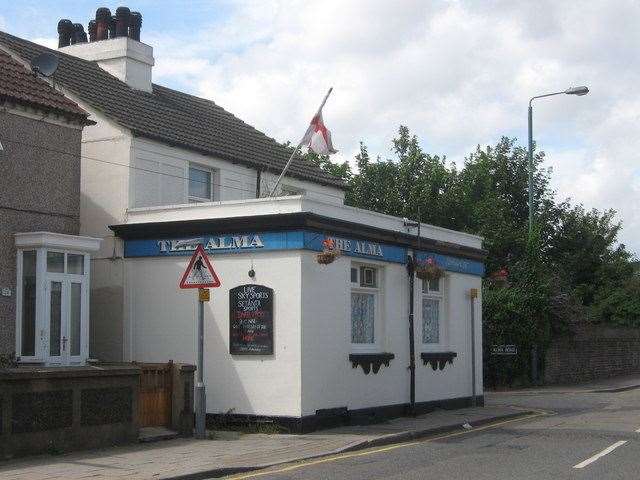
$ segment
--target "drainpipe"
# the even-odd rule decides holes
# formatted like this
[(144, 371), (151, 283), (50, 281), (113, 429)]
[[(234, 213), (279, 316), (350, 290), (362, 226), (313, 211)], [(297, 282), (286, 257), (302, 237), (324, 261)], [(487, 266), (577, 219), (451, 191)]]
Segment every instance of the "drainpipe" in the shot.
[(410, 372), (410, 402), (409, 415), (414, 417), (415, 413), (415, 342), (414, 319), (414, 279), (415, 263), (413, 254), (409, 254), (407, 257), (407, 263), (406, 267), (409, 278), (409, 341), (410, 359), (408, 368)]
[[(414, 313), (415, 267), (415, 252), (410, 251), (407, 257), (407, 271), (409, 278), (409, 338), (410, 360), (409, 364), (410, 376), (410, 402), (409, 415), (416, 416), (415, 405), (415, 343)], [(403, 221), (405, 228), (413, 228), (417, 227), (417, 249), (420, 250), (421, 244), (421, 234), (420, 211), (418, 206), (418, 221), (414, 222), (406, 218)]]
[(472, 407), (477, 407), (477, 402), (476, 398), (477, 394), (476, 389), (476, 355), (475, 348), (476, 344), (475, 339), (475, 300), (478, 295), (478, 291), (475, 287), (470, 290), (471, 322), (471, 358), (472, 380)]
[(256, 180), (256, 199), (260, 198), (261, 194), (261, 176), (262, 170), (258, 169), (257, 171)]

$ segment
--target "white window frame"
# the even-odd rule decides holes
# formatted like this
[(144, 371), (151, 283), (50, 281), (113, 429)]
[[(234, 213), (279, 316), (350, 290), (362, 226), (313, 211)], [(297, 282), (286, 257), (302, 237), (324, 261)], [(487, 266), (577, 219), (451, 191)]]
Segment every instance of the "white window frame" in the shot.
[[(378, 353), (382, 351), (381, 349), (383, 333), (382, 322), (382, 315), (384, 288), (384, 268), (380, 265), (352, 262), (349, 269), (348, 277), (350, 288), (347, 317), (349, 322), (348, 335), (352, 353)], [(351, 316), (352, 310), (352, 293), (365, 293), (374, 295), (374, 339), (373, 343), (352, 343), (352, 320)], [(362, 286), (361, 275), (362, 267), (367, 268), (373, 268), (376, 272), (376, 287)], [(357, 269), (357, 282), (351, 282), (351, 269)]]
[[(448, 349), (448, 323), (447, 292), (448, 288), (446, 275), (439, 278), (439, 290), (435, 291), (428, 288), (428, 281), (422, 279), (420, 283), (419, 308), (420, 314), (419, 333), (420, 342), (424, 351), (440, 351)], [(438, 343), (424, 343), (423, 331), (425, 318), (424, 319), (423, 300), (426, 299), (438, 300), (439, 304), (438, 321)]]
[[(209, 166), (193, 162), (187, 162), (186, 177), (186, 185), (187, 203), (203, 203), (215, 201), (217, 197), (216, 194), (217, 190), (214, 188), (218, 182), (216, 182), (217, 174), (217, 170)], [(205, 172), (210, 173), (210, 188), (211, 194), (210, 198), (200, 197), (191, 194), (189, 189), (190, 185), (190, 170), (191, 168)]]
[[(89, 356), (90, 306), (90, 253), (98, 250), (100, 243), (99, 239), (44, 232), (16, 233), (16, 243), (17, 251), (16, 260), (17, 266), (16, 270), (17, 280), (16, 284), (15, 351), (21, 363), (44, 363), (48, 365), (80, 365), (85, 363)], [(52, 361), (49, 355), (49, 332), (50, 326), (48, 298), (47, 294), (51, 281), (61, 281), (68, 285), (75, 283), (81, 284), (81, 314), (80, 355), (74, 356), (66, 353), (61, 364), (59, 359)], [(36, 283), (35, 342), (34, 355), (29, 356), (22, 355), (22, 326), (23, 292), (22, 276), (24, 251), (36, 251)], [(47, 252), (64, 253), (64, 273), (47, 272)], [(69, 254), (83, 255), (83, 274), (67, 274), (67, 258)], [(69, 341), (67, 352), (70, 352), (71, 345)], [(68, 249), (61, 245), (68, 243)], [(70, 293), (69, 287), (65, 290)]]

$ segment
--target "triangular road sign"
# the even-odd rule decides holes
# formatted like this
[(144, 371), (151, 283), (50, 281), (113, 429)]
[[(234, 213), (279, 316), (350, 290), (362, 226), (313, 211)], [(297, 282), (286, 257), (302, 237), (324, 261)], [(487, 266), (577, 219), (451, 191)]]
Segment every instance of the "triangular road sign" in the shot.
[(214, 288), (222, 285), (208, 258), (202, 245), (199, 243), (192, 257), (179, 285), (180, 289), (195, 288)]

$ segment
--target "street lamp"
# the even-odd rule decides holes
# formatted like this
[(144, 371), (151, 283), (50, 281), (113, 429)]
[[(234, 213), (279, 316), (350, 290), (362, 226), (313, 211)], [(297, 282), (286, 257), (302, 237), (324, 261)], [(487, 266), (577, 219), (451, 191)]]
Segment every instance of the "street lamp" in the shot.
[[(533, 160), (533, 147), (532, 124), (532, 101), (535, 99), (564, 94), (582, 96), (590, 92), (587, 86), (583, 86), (569, 88), (563, 91), (545, 94), (532, 97), (529, 101), (528, 116), (528, 173), (529, 207), (529, 241), (531, 241), (533, 234), (533, 171), (534, 167)], [(537, 382), (538, 374), (538, 359), (537, 346), (534, 342), (531, 352), (531, 373), (533, 382)]]
[(532, 101), (535, 99), (558, 95), (562, 94), (582, 96), (589, 93), (588, 87), (584, 86), (580, 86), (578, 87), (572, 87), (563, 91), (545, 94), (532, 97), (529, 101), (528, 114), (528, 169), (529, 211), (529, 240), (531, 240), (533, 229), (533, 171), (534, 167), (533, 162), (533, 146), (532, 123)]

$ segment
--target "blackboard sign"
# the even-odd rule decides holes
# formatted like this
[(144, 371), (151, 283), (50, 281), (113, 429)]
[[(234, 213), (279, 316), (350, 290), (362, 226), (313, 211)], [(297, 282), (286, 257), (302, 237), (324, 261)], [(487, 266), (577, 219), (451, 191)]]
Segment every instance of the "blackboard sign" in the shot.
[(231, 354), (250, 355), (273, 355), (273, 289), (260, 285), (248, 284), (236, 287), (230, 290), (230, 323), (229, 342)]

